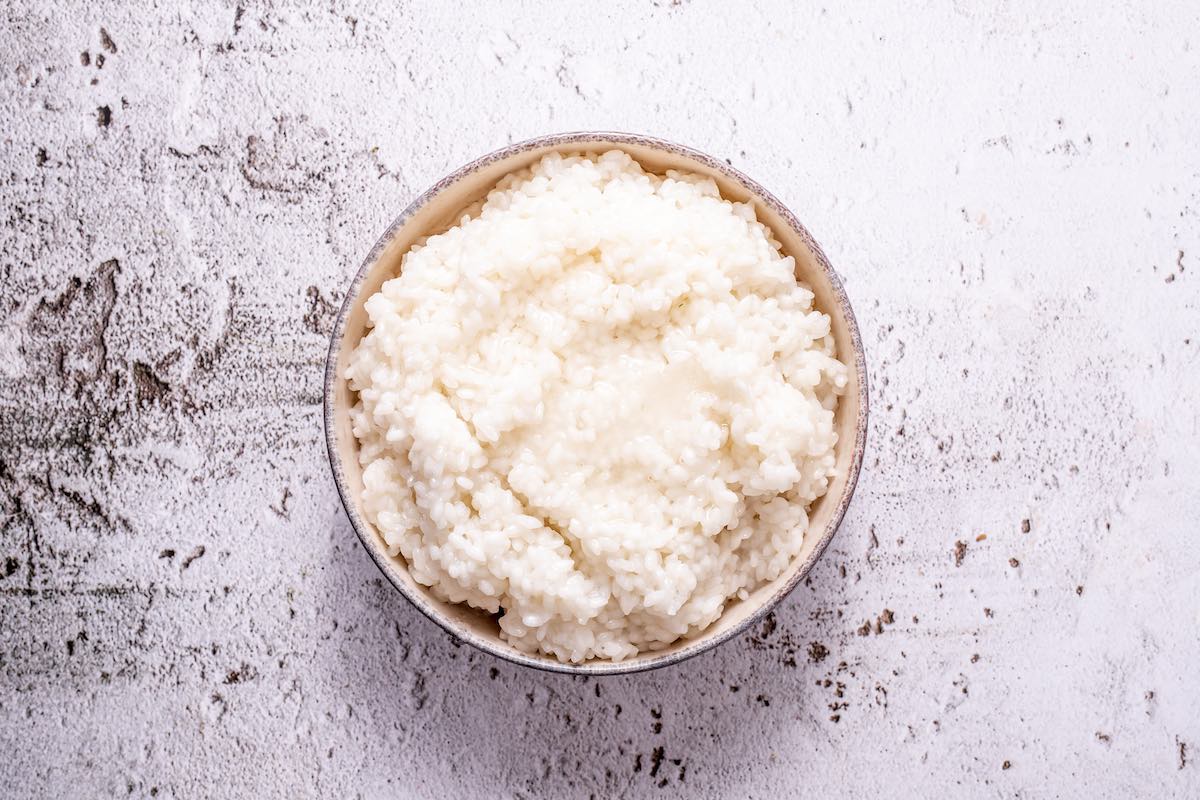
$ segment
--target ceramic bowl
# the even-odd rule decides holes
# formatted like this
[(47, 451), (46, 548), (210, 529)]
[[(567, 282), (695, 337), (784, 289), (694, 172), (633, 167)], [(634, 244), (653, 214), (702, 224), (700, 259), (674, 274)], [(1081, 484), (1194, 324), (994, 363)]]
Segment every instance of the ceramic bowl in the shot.
[[(416, 199), (383, 233), (350, 284), (332, 335), (325, 376), (324, 419), (330, 463), (345, 510), (360, 540), (385, 576), (416, 608), (459, 639), (501, 658), (523, 665), (571, 674), (607, 674), (636, 672), (676, 663), (726, 642), (754, 624), (805, 578), (836, 532), (852, 496), (863, 459), (867, 427), (868, 395), (864, 355), (858, 328), (842, 283), (812, 236), (777, 198), (724, 161), (682, 146), (644, 136), (608, 132), (585, 132), (550, 135), (502, 148), (455, 171)], [(504, 175), (526, 167), (549, 152), (601, 152), (615, 148), (626, 151), (650, 171), (683, 170), (712, 177), (726, 199), (753, 203), (759, 220), (770, 228), (785, 253), (795, 258), (797, 277), (813, 289), (817, 308), (830, 316), (839, 357), (850, 365), (850, 381), (836, 411), (838, 477), (810, 510), (810, 528), (800, 554), (784, 574), (750, 594), (746, 600), (730, 602), (719, 620), (698, 636), (621, 662), (595, 660), (579, 664), (565, 664), (548, 657), (523, 653), (501, 639), (496, 619), (470, 607), (442, 602), (412, 578), (402, 557), (390, 557), (382, 538), (361, 512), (362, 474), (349, 414), (356, 399), (343, 377), (350, 354), (366, 331), (365, 301), (400, 271), (403, 254), (419, 239), (443, 231), (457, 222), (462, 211), (481, 199)]]

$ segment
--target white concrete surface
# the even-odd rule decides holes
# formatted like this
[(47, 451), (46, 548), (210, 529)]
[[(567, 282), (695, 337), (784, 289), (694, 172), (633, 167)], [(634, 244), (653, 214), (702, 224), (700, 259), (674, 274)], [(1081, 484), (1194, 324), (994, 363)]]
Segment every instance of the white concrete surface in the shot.
[[(1193, 3), (1088, 2), (435, 4), (277, 2), (190, 6), (16, 1), (0, 11), (0, 206), (0, 793), (7, 797), (786, 797), (1194, 797), (1200, 794), (1200, 436), (1200, 17)], [(792, 204), (845, 276), (869, 349), (874, 402), (868, 465), (846, 525), (809, 582), (759, 631), (674, 669), (588, 682), (523, 670), (454, 644), (388, 588), (352, 535), (329, 478), (320, 429), (320, 376), (334, 305), (372, 240), (416, 193), (465, 160), (505, 143), (547, 132), (594, 127), (652, 133), (725, 156)]]

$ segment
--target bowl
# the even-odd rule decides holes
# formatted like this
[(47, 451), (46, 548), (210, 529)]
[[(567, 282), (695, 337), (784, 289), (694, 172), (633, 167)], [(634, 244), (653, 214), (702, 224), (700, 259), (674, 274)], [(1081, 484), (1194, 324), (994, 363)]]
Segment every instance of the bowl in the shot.
[[(842, 283), (813, 237), (777, 198), (724, 161), (680, 145), (640, 135), (608, 132), (577, 132), (545, 136), (505, 147), (459, 168), (420, 196), (384, 231), (350, 284), (331, 337), (324, 385), (324, 422), (330, 464), (345, 511), (361, 542), (385, 576), (416, 608), (457, 638), (491, 654), (522, 665), (564, 673), (593, 675), (637, 672), (677, 663), (733, 638), (764, 616), (804, 579), (834, 536), (853, 494), (863, 459), (867, 427), (868, 395), (864, 354), (858, 328)], [(813, 289), (816, 307), (830, 316), (838, 356), (851, 367), (848, 386), (835, 414), (837, 475), (826, 494), (810, 507), (810, 527), (801, 551), (784, 575), (752, 592), (747, 599), (731, 601), (717, 621), (698, 636), (618, 662), (593, 660), (578, 664), (562, 663), (551, 657), (521, 652), (500, 638), (498, 622), (491, 616), (467, 606), (443, 602), (412, 578), (402, 556), (390, 557), (382, 538), (361, 512), (362, 473), (349, 413), (356, 399), (343, 377), (351, 353), (365, 333), (368, 319), (363, 303), (388, 279), (398, 274), (403, 256), (418, 239), (445, 230), (458, 222), (461, 212), (481, 199), (507, 174), (526, 167), (550, 152), (601, 152), (615, 148), (629, 153), (649, 171), (684, 170), (712, 177), (726, 199), (753, 203), (759, 220), (770, 228), (785, 253), (795, 258), (797, 277)]]

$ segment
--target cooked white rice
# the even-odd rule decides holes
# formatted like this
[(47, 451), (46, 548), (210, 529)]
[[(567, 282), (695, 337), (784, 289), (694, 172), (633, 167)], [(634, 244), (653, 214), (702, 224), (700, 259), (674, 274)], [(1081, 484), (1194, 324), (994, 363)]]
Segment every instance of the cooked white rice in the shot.
[(403, 555), (414, 578), (440, 598), (497, 613), (502, 636), (522, 651), (547, 653), (565, 662), (626, 658), (701, 632), (718, 618), (728, 602), (781, 575), (802, 547), (810, 504), (825, 493), (835, 470), (833, 415), (848, 372), (836, 358), (829, 317), (813, 308), (813, 293), (794, 279), (794, 267), (749, 205), (724, 201), (712, 179), (684, 173), (650, 174), (623, 151), (597, 156), (547, 156), (530, 169), (506, 177), (476, 212), (406, 253), (401, 272), (365, 303), (372, 327), (353, 354), (346, 376), (361, 400), (352, 412), (364, 470), (363, 510), (395, 555)]

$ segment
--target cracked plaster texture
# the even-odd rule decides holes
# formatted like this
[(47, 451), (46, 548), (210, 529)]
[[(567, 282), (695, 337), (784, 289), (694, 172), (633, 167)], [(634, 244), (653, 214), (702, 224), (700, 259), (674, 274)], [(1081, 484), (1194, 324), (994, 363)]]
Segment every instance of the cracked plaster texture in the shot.
[[(0, 206), (0, 795), (7, 797), (782, 797), (786, 796), (1193, 797), (1200, 795), (1200, 455), (1200, 17), (1193, 3), (1083, 2), (441, 4), (12, 2), (0, 10)], [(576, 128), (630, 130), (672, 139), (725, 158), (779, 195), (811, 229), (843, 276), (864, 334), (872, 388), (871, 432), (862, 481), (841, 531), (809, 579), (758, 628), (693, 661), (647, 674), (588, 680), (529, 671), (461, 646), (411, 608), (379, 574), (351, 532), (329, 476), (321, 428), (321, 379), (329, 331), (345, 285), (380, 231), (419, 192), (456, 166), (510, 141)]]

